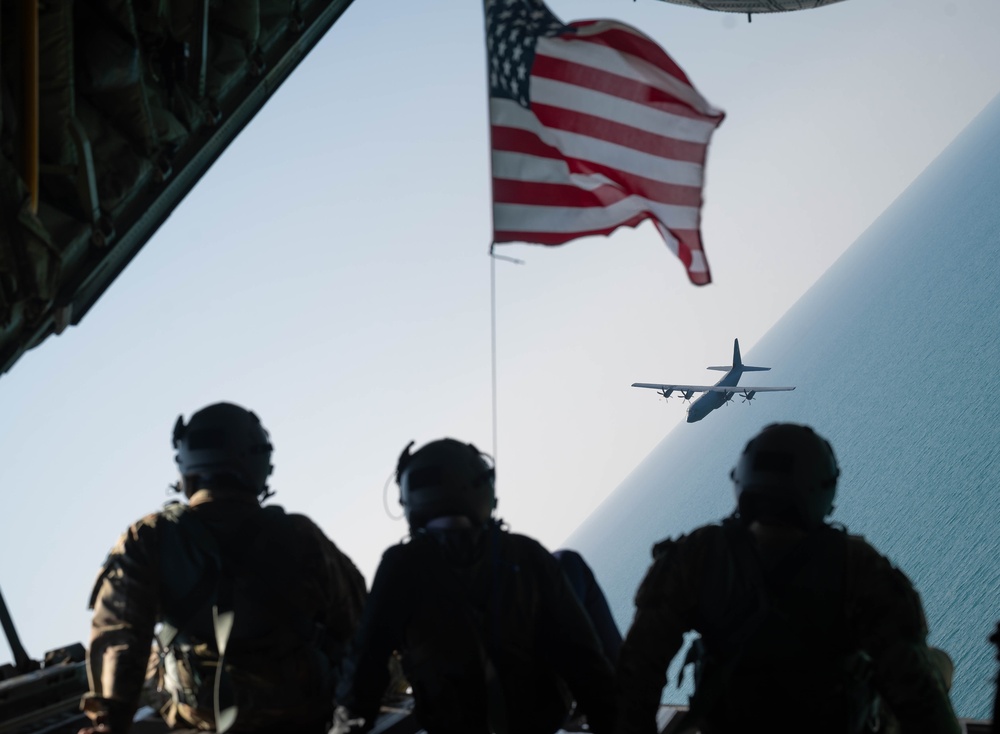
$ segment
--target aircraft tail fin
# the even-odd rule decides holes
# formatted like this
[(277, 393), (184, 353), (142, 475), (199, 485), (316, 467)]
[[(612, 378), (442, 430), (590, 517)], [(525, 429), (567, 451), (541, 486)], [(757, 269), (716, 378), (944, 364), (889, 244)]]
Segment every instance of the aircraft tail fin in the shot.
[(770, 367), (749, 366), (743, 364), (739, 346), (738, 339), (734, 339), (734, 352), (732, 365), (728, 366), (711, 366), (706, 369), (720, 371), (727, 371), (739, 369), (743, 372), (763, 371), (767, 371), (771, 369)]

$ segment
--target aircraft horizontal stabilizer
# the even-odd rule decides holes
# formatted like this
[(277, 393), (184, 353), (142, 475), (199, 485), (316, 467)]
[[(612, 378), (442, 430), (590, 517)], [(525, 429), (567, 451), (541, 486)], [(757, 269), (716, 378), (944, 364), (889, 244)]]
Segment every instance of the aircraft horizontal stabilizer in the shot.
[[(738, 368), (743, 372), (760, 371), (769, 371), (771, 367), (763, 367), (742, 365)], [(731, 366), (710, 366), (705, 369), (711, 370), (727, 372), (734, 368)]]

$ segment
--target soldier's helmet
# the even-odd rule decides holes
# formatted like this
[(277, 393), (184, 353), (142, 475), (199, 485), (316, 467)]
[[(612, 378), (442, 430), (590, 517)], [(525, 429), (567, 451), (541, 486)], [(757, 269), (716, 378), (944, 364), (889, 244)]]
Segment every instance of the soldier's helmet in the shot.
[(192, 415), (186, 426), (182, 415), (177, 418), (173, 433), (173, 445), (176, 450), (175, 460), (182, 476), (208, 480), (224, 478), (235, 479), (239, 484), (253, 491), (259, 496), (268, 494), (266, 481), (273, 468), (270, 462), (273, 447), (265, 430), (256, 414), (237, 405), (221, 402), (203, 408)]
[(747, 521), (759, 520), (808, 528), (817, 526), (832, 512), (837, 481), (840, 471), (831, 445), (808, 426), (788, 423), (768, 425), (756, 436), (748, 442), (731, 473), (740, 516)]
[(465, 516), (476, 526), (487, 525), (497, 504), (495, 493), (495, 470), (487, 456), (474, 446), (448, 437), (427, 444), (411, 454), (412, 441), (402, 452), (397, 463), (396, 480), (400, 489), (400, 499), (411, 531), (424, 527), (431, 519), (448, 516)]

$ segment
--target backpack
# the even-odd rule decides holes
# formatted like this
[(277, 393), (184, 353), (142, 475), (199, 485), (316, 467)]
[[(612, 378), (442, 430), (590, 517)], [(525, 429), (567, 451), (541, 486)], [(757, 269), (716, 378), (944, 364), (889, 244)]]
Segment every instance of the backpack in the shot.
[(744, 525), (730, 517), (722, 524), (721, 543), (704, 570), (698, 629), (702, 636), (691, 646), (685, 663), (694, 663), (696, 685), (687, 719), (713, 723), (725, 730), (753, 721), (774, 731), (812, 730), (848, 734), (872, 732), (878, 706), (870, 657), (852, 643), (848, 629), (845, 596), (846, 532), (826, 526), (807, 537), (800, 547), (767, 568)]
[[(406, 565), (419, 574), (422, 598), (416, 602), (402, 664), (418, 701), (418, 714), (429, 730), (470, 731), (475, 725), (473, 711), (485, 713), (484, 730), (496, 734), (511, 734), (522, 731), (555, 730), (570, 709), (570, 694), (564, 682), (547, 666), (533, 633), (531, 599), (535, 592), (534, 558), (525, 543), (494, 525), (482, 534), (478, 553), (470, 552), (464, 563), (456, 561), (455, 549), (429, 531), (418, 535), (406, 546)], [(555, 564), (550, 555), (539, 547), (538, 555)], [(523, 720), (528, 711), (532, 720), (530, 725)]]
[(261, 699), (260, 689), (274, 688), (260, 679), (260, 672), (271, 658), (292, 654), (305, 655), (312, 675), (320, 680), (320, 690), (332, 689), (332, 665), (317, 645), (321, 631), (302, 611), (285, 602), (285, 592), (299, 580), (297, 570), (268, 552), (268, 536), (282, 531), (287, 517), (281, 507), (269, 506), (249, 514), (221, 538), (185, 504), (175, 502), (162, 510), (158, 524), (160, 560), (160, 624), (154, 635), (158, 649), (158, 683), (170, 697), (169, 724), (174, 725), (178, 711), (187, 718), (211, 719), (220, 734), (231, 728), (241, 714), (245, 716), (257, 708), (275, 708)]

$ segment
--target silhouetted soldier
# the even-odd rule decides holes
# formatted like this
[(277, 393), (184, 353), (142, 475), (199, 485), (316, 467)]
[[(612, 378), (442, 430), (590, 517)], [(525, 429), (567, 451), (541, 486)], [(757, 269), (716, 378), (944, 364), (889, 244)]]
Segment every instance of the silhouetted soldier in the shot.
[(687, 724), (705, 733), (766, 732), (854, 733), (868, 731), (880, 695), (896, 715), (902, 733), (957, 734), (961, 731), (947, 694), (944, 679), (926, 643), (927, 628), (920, 600), (907, 577), (859, 536), (852, 536), (823, 522), (831, 512), (839, 471), (831, 445), (806, 426), (774, 423), (748, 443), (733, 472), (738, 511), (720, 525), (707, 525), (675, 541), (669, 539), (654, 546), (654, 561), (636, 595), (636, 614), (618, 660), (619, 734), (653, 734), (667, 666), (682, 645), (682, 633), (695, 629), (702, 635), (693, 650), (696, 683)]
[(373, 725), (388, 681), (387, 661), (394, 651), (400, 653), (403, 670), (412, 687), (417, 720), (432, 734), (551, 734), (562, 726), (574, 697), (595, 732), (602, 734), (613, 730), (613, 672), (591, 625), (555, 559), (536, 540), (506, 532), (492, 516), (495, 505), (494, 470), (475, 446), (443, 438), (410, 454), (411, 443), (400, 456), (396, 475), (411, 534), (410, 541), (387, 549), (377, 571), (356, 643), (356, 670), (342, 700), (353, 715), (364, 718), (366, 730)]
[(332, 713), (335, 672), (345, 646), (357, 628), (365, 596), (365, 581), (352, 563), (309, 518), (260, 503), (272, 494), (266, 486), (273, 446), (255, 414), (235, 405), (220, 402), (196, 412), (187, 425), (179, 417), (172, 436), (181, 477), (177, 489), (186, 495), (188, 503), (174, 503), (132, 525), (111, 551), (96, 584), (91, 601), (94, 614), (88, 662), (91, 689), (82, 706), (94, 725), (80, 732), (127, 733), (139, 702), (154, 637), (158, 689), (167, 697), (162, 714), (171, 729), (282, 733), (325, 734)]

